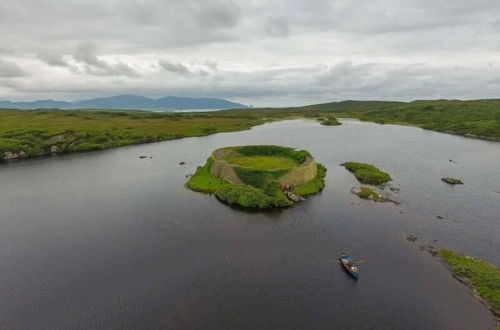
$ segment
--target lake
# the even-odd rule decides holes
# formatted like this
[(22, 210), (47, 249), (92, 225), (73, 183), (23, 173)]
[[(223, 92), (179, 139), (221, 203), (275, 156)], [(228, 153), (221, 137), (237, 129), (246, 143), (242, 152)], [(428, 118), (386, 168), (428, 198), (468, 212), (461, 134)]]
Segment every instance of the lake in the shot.
[[(36, 159), (0, 165), (0, 328), (36, 328), (107, 329), (136, 328), (202, 329), (491, 329), (495, 323), (489, 311), (472, 297), (468, 289), (453, 278), (441, 263), (418, 247), (427, 244), (454, 249), (500, 266), (500, 144), (423, 130), (418, 128), (343, 120), (344, 125), (329, 127), (307, 120), (291, 120), (261, 125), (250, 130), (126, 147), (97, 152)], [(184, 187), (186, 176), (203, 164), (213, 149), (225, 146), (245, 144), (277, 144), (306, 149), (328, 169), (325, 191), (288, 209), (269, 212), (246, 212), (225, 206), (213, 197), (190, 191)], [(369, 162), (392, 175), (391, 187), (400, 188), (400, 192), (387, 192), (402, 205), (361, 200), (349, 192), (352, 187), (359, 185), (354, 177), (339, 164), (346, 161)], [(369, 262), (360, 265), (360, 279), (355, 283), (335, 261), (340, 250)], [(443, 176), (458, 177), (465, 185), (451, 186), (439, 181)], [(405, 240), (409, 234), (419, 237), (415, 243)]]

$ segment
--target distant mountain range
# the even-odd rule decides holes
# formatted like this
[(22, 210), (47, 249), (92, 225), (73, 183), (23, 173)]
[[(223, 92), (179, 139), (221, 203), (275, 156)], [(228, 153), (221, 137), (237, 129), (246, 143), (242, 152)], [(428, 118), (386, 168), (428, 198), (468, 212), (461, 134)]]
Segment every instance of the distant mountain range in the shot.
[(249, 108), (245, 105), (232, 102), (223, 99), (213, 98), (194, 98), (167, 96), (159, 99), (155, 99), (134, 95), (119, 95), (117, 96), (98, 98), (68, 102), (52, 100), (40, 100), (28, 102), (22, 102), (0, 101), (0, 108), (35, 109), (43, 108), (74, 109), (108, 109), (161, 110), (218, 109)]

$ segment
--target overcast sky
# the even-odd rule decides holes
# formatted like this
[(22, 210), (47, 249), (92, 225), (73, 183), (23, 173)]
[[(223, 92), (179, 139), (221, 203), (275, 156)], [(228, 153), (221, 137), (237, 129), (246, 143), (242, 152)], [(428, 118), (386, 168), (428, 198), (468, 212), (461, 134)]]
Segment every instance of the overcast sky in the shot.
[(500, 98), (500, 0), (268, 0), (0, 0), (0, 99), (19, 100), (52, 99), (71, 100), (120, 94), (136, 94), (153, 97), (170, 95), (200, 97), (218, 97), (258, 106), (275, 106), (296, 105), (350, 99), (382, 99), (405, 100), (429, 98)]

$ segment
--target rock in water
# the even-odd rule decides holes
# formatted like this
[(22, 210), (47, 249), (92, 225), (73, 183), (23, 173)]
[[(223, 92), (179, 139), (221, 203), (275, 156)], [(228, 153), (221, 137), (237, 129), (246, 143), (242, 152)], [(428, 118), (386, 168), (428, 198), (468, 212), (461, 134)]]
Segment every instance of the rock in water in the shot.
[(445, 178), (443, 178), (440, 180), (444, 182), (452, 185), (463, 184), (463, 182), (461, 180), (453, 178), (447, 177)]

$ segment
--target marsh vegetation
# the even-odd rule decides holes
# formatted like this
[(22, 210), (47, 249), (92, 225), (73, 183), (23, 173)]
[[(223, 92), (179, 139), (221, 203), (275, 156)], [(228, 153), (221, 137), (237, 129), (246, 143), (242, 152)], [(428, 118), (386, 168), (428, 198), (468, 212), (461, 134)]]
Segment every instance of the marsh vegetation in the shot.
[(440, 258), (449, 266), (453, 274), (463, 282), (471, 286), (490, 307), (495, 314), (500, 318), (500, 269), (484, 261), (465, 256), (454, 252), (450, 250), (440, 250)]
[(66, 110), (0, 110), (0, 155), (2, 160), (8, 152), (12, 158), (61, 153), (96, 150), (132, 144), (143, 143), (248, 129), (254, 126), (270, 121), (297, 118), (305, 118), (318, 119), (323, 125), (338, 125), (337, 117), (347, 117), (380, 123), (410, 124), (431, 130), (500, 141), (500, 100), (477, 100), (469, 101), (447, 100), (432, 100), (428, 101), (399, 102), (377, 101), (345, 101), (299, 107), (278, 108), (240, 109), (212, 112), (174, 113), (170, 112), (160, 113), (142, 111)]

